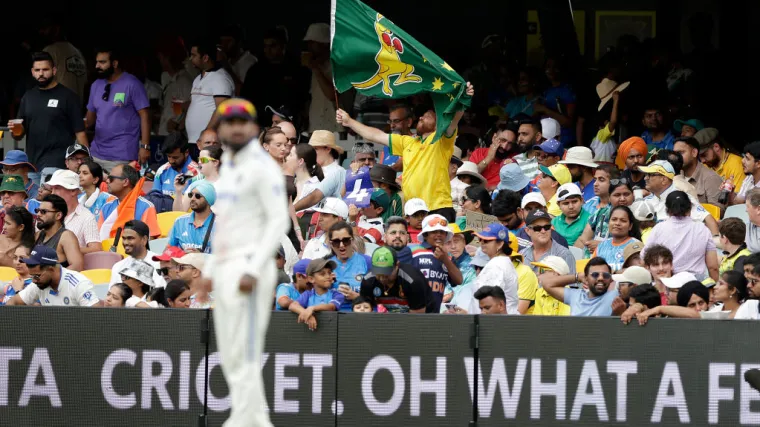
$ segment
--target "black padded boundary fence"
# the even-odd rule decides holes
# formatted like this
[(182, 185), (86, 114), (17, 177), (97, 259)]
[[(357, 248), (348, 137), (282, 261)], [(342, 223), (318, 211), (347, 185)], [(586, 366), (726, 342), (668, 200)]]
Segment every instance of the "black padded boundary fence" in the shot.
[[(369, 426), (636, 426), (721, 426), (760, 425), (760, 394), (741, 380), (746, 369), (760, 368), (760, 323), (745, 321), (715, 321), (651, 319), (647, 326), (622, 325), (618, 319), (512, 316), (319, 314), (317, 331), (311, 332), (290, 313), (272, 313), (263, 367), (268, 407), (274, 426), (344, 427)], [(228, 390), (220, 367), (211, 310), (153, 310), (8, 307), (0, 311), (0, 426), (220, 426), (229, 414)]]

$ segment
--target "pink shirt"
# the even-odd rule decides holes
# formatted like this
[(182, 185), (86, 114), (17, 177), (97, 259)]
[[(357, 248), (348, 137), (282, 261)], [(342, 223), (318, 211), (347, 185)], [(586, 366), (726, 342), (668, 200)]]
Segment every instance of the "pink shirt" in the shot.
[(642, 258), (648, 249), (657, 244), (667, 247), (673, 254), (673, 270), (674, 274), (679, 272), (686, 271), (693, 273), (698, 279), (707, 277), (707, 268), (705, 260), (706, 254), (717, 249), (708, 228), (702, 223), (695, 223), (691, 218), (671, 217), (667, 220), (657, 224), (652, 230), (647, 239), (646, 245), (642, 251)]

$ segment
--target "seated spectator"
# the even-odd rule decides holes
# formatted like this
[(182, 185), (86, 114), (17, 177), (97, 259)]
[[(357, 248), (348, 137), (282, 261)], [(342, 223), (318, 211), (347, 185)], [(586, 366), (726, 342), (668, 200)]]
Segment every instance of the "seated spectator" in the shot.
[(132, 291), (133, 295), (125, 303), (125, 307), (132, 308), (158, 308), (158, 302), (148, 301), (148, 294), (154, 286), (152, 278), (155, 273), (153, 266), (142, 260), (132, 258), (119, 273), (122, 283), (126, 284)]
[(409, 199), (404, 206), (404, 210), (405, 218), (408, 223), (408, 232), (411, 243), (419, 243), (418, 236), (422, 229), (422, 222), (428, 214), (429, 210), (423, 199)]
[(369, 299), (359, 296), (352, 301), (352, 312), (357, 313), (369, 313), (373, 311), (373, 306)]
[(333, 269), (335, 276), (335, 281), (334, 286), (344, 297), (344, 303), (340, 306), (340, 311), (351, 312), (351, 301), (358, 296), (360, 291), (362, 278), (368, 273), (371, 263), (370, 258), (354, 249), (354, 235), (352, 227), (344, 221), (340, 221), (330, 227), (326, 234), (327, 238), (326, 241), (330, 243), (332, 256), (329, 259), (335, 263), (337, 267)]
[(693, 119), (683, 120), (679, 119), (674, 121), (673, 128), (680, 137), (693, 137), (700, 131), (704, 129), (704, 125), (700, 119)]
[(64, 162), (67, 170), (77, 173), (82, 164), (91, 159), (89, 148), (77, 142), (68, 146), (66, 150)]
[(634, 194), (629, 181), (623, 178), (610, 180), (610, 203), (605, 206), (599, 207), (595, 213), (590, 216), (588, 224), (574, 246), (585, 249), (585, 254), (590, 255), (594, 252), (601, 241), (609, 237), (609, 222), (612, 208), (619, 206), (631, 206), (634, 202)]
[[(483, 286), (476, 291), (472, 296), (474, 300), (478, 301), (478, 314), (499, 314), (503, 315), (508, 314), (506, 306), (506, 302), (507, 298), (502, 288), (498, 286)], [(457, 307), (450, 311), (462, 314), (468, 314), (468, 312), (463, 309)]]
[(321, 311), (338, 311), (344, 300), (344, 296), (336, 290), (332, 289), (334, 280), (333, 273), (337, 267), (336, 262), (321, 258), (310, 261), (306, 273), (309, 281), (312, 285), (312, 289), (303, 292), (296, 301), (292, 301), (288, 309), (298, 315), (298, 323), (306, 323), (310, 330), (316, 330), (317, 322), (314, 313)]
[[(474, 233), (480, 239), (482, 251), (491, 259), (476, 278), (472, 288), (472, 297), (481, 288), (485, 286), (496, 286), (501, 288), (504, 292), (506, 300), (506, 313), (511, 314), (519, 314), (518, 307), (518, 280), (517, 273), (510, 257), (512, 250), (509, 244), (509, 234), (506, 227), (498, 223), (489, 224), (483, 231)], [(477, 314), (481, 311), (472, 298), (470, 305), (464, 307), (470, 314)]]
[(625, 206), (618, 206), (611, 210), (609, 225), (610, 237), (601, 241), (594, 252), (594, 257), (601, 257), (605, 259), (615, 272), (623, 268), (624, 260), (624, 252), (626, 247), (632, 244), (640, 243), (640, 233), (637, 222), (629, 208)]
[(304, 291), (310, 289), (310, 284), (306, 275), (306, 270), (308, 265), (311, 260), (307, 259), (300, 259), (294, 266), (293, 271), (292, 282), (279, 284), (276, 289), (275, 302), (275, 310), (282, 311), (288, 310), (292, 301), (296, 301)]
[(178, 265), (178, 276), (188, 284), (192, 292), (190, 299), (190, 308), (197, 308), (202, 309), (213, 308), (214, 299), (204, 285), (202, 277), (202, 273), (207, 255), (203, 253), (188, 253), (182, 257), (173, 259)]
[(742, 165), (742, 156), (729, 152), (725, 140), (719, 136), (719, 129), (711, 128), (705, 128), (697, 132), (694, 137), (699, 143), (700, 148), (699, 153), (699, 160), (706, 166), (713, 170), (724, 180), (728, 180), (732, 183), (734, 190), (738, 193), (742, 186), (745, 176), (744, 169)]
[(464, 195), (461, 201), (462, 210), (462, 215), (457, 217), (456, 223), (462, 229), (466, 228), (466, 212), (470, 212), (481, 213), (487, 215), (491, 215), (491, 197), (487, 190), (482, 186), (473, 186), (471, 185), (465, 189)]
[(92, 289), (92, 282), (79, 272), (67, 269), (59, 264), (56, 250), (46, 246), (38, 245), (33, 248), (29, 257), (21, 260), (27, 266), (35, 286), (27, 286), (7, 301), (6, 305), (32, 305), (38, 302), (43, 306), (94, 306), (100, 303), (99, 299)]
[[(348, 219), (349, 223), (355, 223), (360, 235), (366, 238), (371, 237), (370, 242), (377, 244), (382, 244), (382, 236), (384, 233), (384, 227), (382, 215), (389, 207), (390, 200), (387, 194), (384, 190), (377, 188), (372, 192), (369, 206), (359, 209), (354, 205), (349, 205), (349, 214)], [(380, 236), (379, 241), (374, 233), (370, 234), (366, 232), (371, 229), (376, 230)]]
[(389, 166), (377, 164), (370, 170), (370, 178), (375, 188), (383, 189), (390, 198), (389, 209), (383, 213), (382, 218), (386, 221), (391, 216), (404, 216), (403, 201), (399, 193), (401, 189), (400, 185), (396, 181), (396, 172)]
[(3, 234), (0, 234), (0, 265), (7, 267), (16, 267), (18, 258), (14, 252), (17, 248), (24, 246), (31, 250), (35, 242), (35, 223), (34, 218), (24, 207), (11, 206), (5, 213), (5, 222), (3, 228)]
[[(101, 239), (107, 239), (113, 236), (112, 231), (112, 226), (121, 212), (120, 205), (132, 191), (142, 191), (135, 188), (140, 180), (139, 172), (132, 167), (126, 164), (119, 164), (112, 169), (107, 179), (108, 185), (108, 192), (113, 195), (112, 199), (107, 202), (102, 208), (98, 218)], [(139, 220), (148, 225), (150, 232), (150, 237), (155, 238), (161, 235), (160, 228), (158, 224), (155, 206), (149, 201), (141, 196), (138, 196), (134, 206), (134, 214), (130, 214), (130, 219)]]
[(553, 217), (559, 216), (562, 212), (557, 201), (557, 191), (560, 186), (571, 182), (572, 178), (570, 173), (565, 165), (555, 164), (550, 167), (538, 166), (541, 173), (537, 186), (544, 199), (548, 201), (546, 206), (549, 214)]
[(720, 275), (726, 271), (733, 270), (742, 272), (744, 261), (751, 253), (744, 242), (746, 234), (746, 225), (743, 220), (736, 218), (725, 218), (719, 223), (720, 241), (720, 247), (723, 251), (724, 257), (720, 265), (719, 271)]
[(32, 279), (27, 265), (22, 262), (22, 259), (29, 257), (31, 252), (31, 246), (19, 245), (14, 252), (14, 268), (18, 275), (8, 284), (2, 290), (0, 296), (0, 306), (5, 305), (10, 299), (32, 283)]
[[(553, 255), (563, 258), (568, 265), (571, 274), (575, 274), (575, 259), (568, 249), (560, 245), (552, 239), (552, 234), (548, 231), (551, 229), (550, 216), (545, 210), (537, 209), (529, 212), (525, 221), (527, 234), (530, 238), (532, 245), (523, 249), (520, 253), (525, 260), (525, 264), (529, 264), (542, 261), (544, 257)], [(533, 270), (538, 275), (538, 268), (534, 266)]]
[(616, 284), (621, 298), (626, 303), (629, 301), (630, 291), (636, 287), (642, 285), (651, 285), (652, 281), (651, 273), (645, 268), (638, 266), (633, 266), (626, 269), (621, 274), (613, 274), (612, 279)]
[(645, 309), (654, 309), (661, 306), (661, 302), (659, 292), (650, 284), (644, 284), (634, 288), (630, 291), (628, 303), (632, 305), (640, 304)]
[(77, 237), (71, 231), (65, 230), (64, 221), (68, 213), (67, 203), (60, 197), (56, 195), (48, 195), (43, 200), (38, 211), (37, 220), (37, 228), (40, 230), (37, 234), (35, 244), (49, 247), (57, 251), (60, 262), (63, 267), (70, 267), (71, 270), (80, 271), (84, 269), (84, 261)]
[(169, 235), (168, 245), (180, 247), (186, 252), (196, 251), (206, 253), (212, 253), (211, 241), (213, 237), (215, 216), (211, 209), (216, 200), (216, 190), (211, 183), (201, 180), (190, 185), (187, 192), (192, 212), (176, 219)]
[[(167, 246), (161, 255), (153, 255), (151, 259), (150, 258), (155, 269), (157, 263), (159, 263), (156, 271), (165, 281), (167, 283), (172, 280), (178, 279), (178, 264), (172, 258), (180, 258), (186, 254), (186, 253), (177, 247), (171, 246)], [(154, 276), (154, 283), (156, 282), (156, 278)]]
[(417, 239), (421, 242), (411, 247), (413, 256), (412, 265), (421, 271), (426, 278), (431, 289), (434, 301), (433, 312), (439, 312), (445, 290), (446, 284), (450, 282), (452, 286), (458, 286), (462, 284), (463, 280), (462, 274), (444, 248), (445, 244), (454, 236), (448, 226), (448, 221), (441, 215), (433, 214), (426, 216), (422, 222), (422, 228)]
[[(531, 239), (526, 230), (525, 221), (526, 215), (531, 211), (537, 209), (545, 210), (546, 203), (543, 197), (540, 193), (529, 193), (522, 197), (517, 193), (507, 190), (505, 190), (495, 197), (492, 204), (492, 213), (499, 221), (503, 225), (513, 234), (517, 237), (519, 252), (532, 245)], [(564, 247), (568, 247), (567, 242), (556, 230), (551, 229), (551, 239)]]
[(693, 281), (697, 281), (695, 275), (689, 272), (683, 271), (673, 275), (672, 277), (665, 277), (661, 278), (661, 281), (668, 291), (668, 298), (667, 305), (677, 305), (677, 296), (680, 289), (684, 284)]
[(162, 143), (161, 150), (168, 162), (159, 167), (154, 178), (154, 183), (152, 191), (158, 191), (166, 195), (175, 196), (175, 182), (180, 176), (184, 176), (183, 180), (187, 180), (197, 174), (199, 170), (198, 165), (191, 159), (189, 151), (189, 144), (185, 136), (179, 132), (175, 132), (168, 135)]
[(451, 189), (451, 196), (454, 210), (457, 212), (461, 211), (460, 201), (463, 195), (464, 191), (469, 185), (463, 182), (457, 178), (457, 171), (463, 164), (461, 157), (462, 153), (460, 147), (454, 146), (454, 152), (450, 159), (448, 172)]
[(571, 245), (573, 246), (584, 230), (590, 216), (588, 212), (583, 209), (583, 196), (578, 186), (572, 182), (559, 187), (557, 191), (557, 200), (562, 213), (558, 216), (555, 216), (552, 221), (553, 228)]
[(641, 259), (640, 253), (644, 246), (644, 244), (640, 242), (634, 242), (634, 243), (627, 245), (623, 251), (623, 270), (635, 266), (639, 266), (644, 267), (644, 263), (642, 257)]
[(9, 150), (0, 164), (2, 167), (2, 171), (3, 175), (18, 175), (22, 177), (23, 181), (23, 185), (27, 194), (27, 199), (32, 199), (36, 198), (38, 191), (38, 185), (28, 177), (29, 172), (37, 172), (36, 168), (30, 163), (27, 155), (24, 151), (18, 150)]
[(479, 173), (477, 165), (474, 162), (466, 161), (458, 168), (456, 177), (465, 184), (469, 186), (485, 186), (487, 180)]
[(105, 204), (112, 196), (107, 192), (101, 191), (100, 187), (104, 180), (102, 167), (97, 163), (92, 160), (86, 160), (79, 168), (79, 183), (83, 191), (79, 196), (79, 202), (93, 214), (97, 218), (102, 208)]
[(614, 165), (610, 165), (602, 164), (597, 167), (594, 172), (593, 193), (593, 197), (589, 198), (584, 197), (584, 203), (583, 207), (591, 216), (599, 209), (608, 206), (610, 202), (610, 191), (611, 187), (610, 182), (612, 180), (619, 180), (619, 172)]
[(667, 288), (663, 283), (661, 279), (670, 277), (674, 274), (673, 265), (673, 254), (668, 248), (662, 245), (655, 245), (650, 247), (643, 257), (644, 265), (650, 272), (654, 280), (653, 284), (661, 294), (662, 305), (667, 305), (669, 300)]
[[(557, 300), (544, 289), (539, 279), (535, 299), (535, 306), (532, 315), (555, 316), (568, 316), (571, 314), (570, 307), (561, 301)], [(547, 256), (540, 262), (534, 262), (530, 264), (538, 269), (538, 279), (544, 276), (549, 277), (555, 277), (564, 276), (570, 274), (570, 269), (567, 263), (564, 259), (557, 256)]]
[[(28, 211), (34, 215), (36, 215), (40, 204), (42, 199), (48, 195), (52, 194), (52, 189), (47, 183), (53, 175), (46, 175), (41, 184), (38, 191), (36, 198), (31, 198), (27, 199), (25, 206)], [(0, 223), (2, 223), (2, 211), (0, 211)]]
[(18, 175), (2, 175), (2, 183), (0, 183), (0, 200), (2, 203), (2, 211), (0, 211), (0, 229), (2, 229), (4, 221), (5, 213), (11, 206), (24, 207), (26, 204), (27, 194), (23, 184), (22, 178)]
[(433, 313), (435, 302), (427, 279), (420, 271), (409, 264), (403, 263), (398, 259), (396, 251), (388, 245), (375, 250), (372, 256), (370, 272), (364, 276), (361, 285), (360, 298), (372, 301), (379, 306), (382, 305), (389, 313)]
[(533, 148), (536, 153), (539, 165), (549, 168), (559, 162), (563, 155), (564, 151), (561, 144), (558, 140), (552, 138), (544, 141), (540, 144), (535, 145)]
[(593, 152), (587, 147), (578, 146), (568, 149), (564, 160), (560, 160), (560, 164), (566, 165), (571, 174), (573, 181), (581, 190), (583, 199), (588, 200), (594, 197), (595, 169), (600, 166), (593, 161)]
[(630, 207), (635, 219), (638, 221), (641, 234), (641, 242), (646, 243), (649, 235), (656, 224), (656, 206), (654, 201), (645, 199), (635, 200)]
[(78, 197), (81, 189), (80, 184), (80, 179), (77, 173), (67, 170), (58, 170), (53, 173), (52, 177), (48, 183), (51, 186), (53, 194), (62, 198), (66, 203), (68, 209), (68, 213), (65, 218), (64, 223), (66, 230), (71, 231), (76, 237), (82, 254), (102, 251), (102, 246), (97, 225), (97, 220), (94, 215), (79, 202)]
[[(122, 232), (120, 240), (125, 252), (127, 256), (122, 260), (117, 262), (113, 265), (112, 270), (110, 285), (121, 282), (120, 277), (120, 272), (130, 264), (132, 259), (143, 260), (150, 264), (154, 269), (152, 280), (156, 287), (164, 287), (166, 283), (163, 276), (159, 271), (162, 266), (156, 258), (158, 255), (149, 250), (149, 229), (147, 225), (141, 221), (133, 220), (126, 223)], [(167, 275), (171, 276), (171, 274), (167, 272)]]
[(540, 276), (539, 279), (547, 293), (570, 306), (572, 316), (609, 316), (613, 314), (612, 301), (619, 297), (619, 291), (611, 286), (612, 282), (611, 268), (603, 258), (596, 257), (591, 259), (586, 265), (582, 280), (589, 290), (565, 287), (576, 282), (580, 279), (577, 275), (570, 274), (563, 276), (552, 277), (544, 275)]
[(510, 258), (517, 274), (518, 282), (518, 310), (520, 314), (532, 314), (536, 293), (539, 287), (537, 276), (528, 265), (523, 264), (523, 258), (517, 249), (519, 248), (517, 239), (514, 234), (509, 233), (509, 245), (512, 251)]
[(132, 290), (129, 286), (124, 283), (116, 283), (108, 289), (104, 303), (104, 307), (125, 307), (126, 302), (131, 298), (133, 294)]
[(619, 146), (615, 162), (616, 165), (621, 172), (621, 177), (627, 180), (631, 188), (646, 189), (645, 173), (640, 170), (640, 167), (646, 165), (647, 157), (647, 144), (642, 138), (635, 136), (627, 139)]
[(449, 227), (453, 233), (453, 238), (446, 243), (446, 250), (463, 275), (463, 283), (453, 288), (450, 283), (447, 283), (443, 299), (444, 303), (452, 302), (465, 289), (469, 289), (476, 277), (475, 270), (469, 265), (472, 258), (466, 250), (466, 246), (470, 244), (474, 238), (473, 232), (469, 230), (464, 231), (456, 224), (449, 224)]
[(190, 199), (185, 188), (195, 182), (203, 180), (214, 185), (219, 177), (219, 169), (221, 166), (221, 159), (223, 152), (222, 148), (218, 145), (213, 145), (201, 150), (199, 154), (198, 161), (200, 169), (200, 173), (181, 184), (175, 180), (175, 197), (172, 210), (177, 211), (186, 211), (190, 209)]
[(167, 303), (167, 307), (174, 308), (190, 308), (192, 294), (189, 285), (183, 280), (178, 279), (169, 281), (166, 286), (164, 292), (164, 296)]
[[(470, 161), (477, 165), (477, 169), (487, 181), (487, 188), (494, 189), (500, 183), (500, 175), (506, 165), (509, 164), (511, 158), (518, 154), (517, 143), (517, 126), (511, 123), (509, 124), (498, 124), (491, 139), (491, 143), (489, 147), (475, 149), (470, 157)], [(525, 184), (521, 189), (528, 185), (529, 180), (525, 176)], [(515, 166), (519, 169), (519, 166), (515, 163), (511, 163)], [(511, 183), (516, 181), (507, 181)]]
[[(314, 211), (319, 213), (318, 225), (320, 229), (324, 231), (328, 230), (335, 224), (341, 221), (346, 221), (348, 218), (348, 207), (344, 201), (338, 198), (328, 197), (314, 207)], [(330, 255), (331, 251), (327, 240), (326, 232), (321, 235), (308, 241), (303, 253), (303, 258), (312, 259), (321, 258)]]
[(385, 244), (395, 250), (398, 258), (403, 264), (412, 264), (412, 255), (411, 250), (408, 245), (410, 244), (410, 238), (408, 230), (409, 226), (406, 220), (399, 216), (393, 216), (388, 219), (385, 232), (384, 239)]
[(523, 194), (527, 191), (527, 187), (530, 181), (524, 174), (522, 170), (517, 163), (509, 163), (502, 166), (499, 172), (499, 178), (500, 180), (493, 194), (494, 198), (498, 195), (500, 191), (507, 190), (515, 192), (519, 194)]

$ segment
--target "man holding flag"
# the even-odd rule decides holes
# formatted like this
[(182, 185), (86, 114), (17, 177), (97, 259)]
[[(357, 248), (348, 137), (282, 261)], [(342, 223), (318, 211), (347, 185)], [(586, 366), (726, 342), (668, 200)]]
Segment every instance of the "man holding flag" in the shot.
[(434, 107), (421, 116), (416, 130), (419, 136), (389, 135), (379, 129), (368, 127), (354, 120), (342, 109), (338, 109), (335, 119), (338, 123), (351, 129), (365, 140), (391, 147), (391, 153), (402, 157), (404, 174), (402, 184), (405, 198), (422, 198), (433, 213), (441, 214), (451, 222), (455, 220), (448, 175), (448, 164), (453, 153), (458, 123), (475, 90), (444, 61), (386, 18), (357, 0), (332, 0), (331, 57), (335, 87), (340, 93), (352, 88), (367, 96), (382, 98), (402, 98), (421, 93), (429, 94)]

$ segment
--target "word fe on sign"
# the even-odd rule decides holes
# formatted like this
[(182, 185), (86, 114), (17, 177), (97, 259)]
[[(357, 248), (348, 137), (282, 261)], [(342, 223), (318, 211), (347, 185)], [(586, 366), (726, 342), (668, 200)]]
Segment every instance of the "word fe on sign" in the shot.
[(348, 171), (347, 174), (345, 184), (345, 193), (344, 202), (349, 206), (352, 204), (359, 208), (365, 207), (369, 206), (371, 197), (373, 191), (373, 187), (370, 176), (369, 168), (365, 166), (360, 168), (357, 172)]
[(466, 222), (466, 229), (471, 230), (475, 232), (479, 232), (492, 223), (498, 222), (498, 219), (494, 216), (476, 212), (470, 211), (465, 210)]

